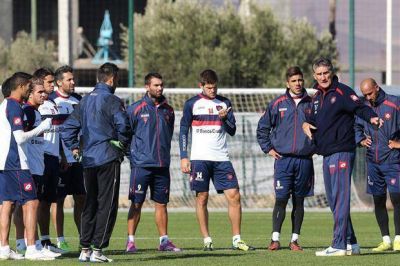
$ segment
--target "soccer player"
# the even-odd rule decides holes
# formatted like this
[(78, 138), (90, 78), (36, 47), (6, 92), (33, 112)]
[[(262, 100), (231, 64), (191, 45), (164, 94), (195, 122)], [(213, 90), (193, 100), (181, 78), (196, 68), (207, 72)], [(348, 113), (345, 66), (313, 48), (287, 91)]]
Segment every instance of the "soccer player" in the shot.
[(151, 194), (151, 198), (155, 203), (155, 220), (160, 237), (159, 251), (172, 251), (177, 252), (181, 250), (174, 245), (169, 239), (167, 229), (168, 221), (167, 204), (169, 200), (170, 182), (170, 174), (169, 170), (171, 142), (173, 134), (175, 117), (173, 108), (168, 104), (166, 99), (163, 95), (164, 86), (162, 76), (158, 73), (150, 73), (145, 76), (145, 87), (147, 92), (142, 99), (134, 103), (126, 109), (128, 114), (133, 136), (131, 144), (130, 158), (132, 167), (131, 171), (130, 188), (129, 198), (132, 202), (128, 216), (128, 238), (126, 251), (131, 253), (136, 252), (134, 237), (140, 219), (142, 206), (146, 196), (147, 187), (150, 187)]
[[(400, 177), (399, 173), (400, 167), (400, 98), (386, 93), (382, 88), (380, 88), (374, 79), (369, 78), (362, 81), (360, 85), (360, 89), (364, 97), (362, 101), (373, 109), (384, 122), (383, 126), (379, 129), (375, 128), (361, 119), (356, 118), (356, 142), (362, 146), (367, 148), (366, 158), (367, 164), (367, 193), (372, 194), (375, 208), (375, 214), (381, 233), (383, 240), (373, 251), (381, 252), (389, 250), (400, 251)], [(386, 206), (387, 190), (389, 191), (390, 198), (394, 208), (394, 215), (395, 236), (392, 247), (389, 231), (389, 220)]]
[(286, 214), (286, 206), (291, 195), (293, 208), (291, 214), (292, 230), (292, 237), (288, 247), (294, 251), (303, 251), (298, 242), (301, 227), (304, 215), (304, 198), (313, 195), (314, 171), (312, 157), (314, 150), (314, 146), (302, 130), (300, 126), (311, 113), (311, 98), (303, 87), (304, 83), (303, 74), (300, 68), (296, 66), (288, 68), (286, 74), (286, 84), (287, 88), (286, 93), (277, 97), (269, 103), (263, 115), (259, 121), (257, 131), (257, 140), (263, 152), (271, 156), (275, 159), (274, 174), (274, 183), (276, 198), (272, 216), (273, 224), (273, 231), (270, 244), (267, 248), (272, 251), (280, 249), (280, 243), (279, 239), (282, 225)]
[(305, 133), (309, 138), (314, 140), (317, 153), (323, 156), (323, 171), (325, 188), (328, 201), (334, 220), (334, 229), (333, 240), (331, 246), (324, 250), (316, 252), (316, 256), (340, 256), (360, 254), (360, 249), (353, 228), (350, 216), (351, 176), (353, 168), (356, 148), (354, 128), (355, 119), (354, 114), (376, 126), (381, 126), (382, 122), (373, 110), (369, 107), (363, 104), (352, 89), (344, 84), (339, 82), (337, 77), (334, 73), (333, 66), (330, 60), (326, 58), (319, 58), (313, 64), (313, 70), (316, 83), (314, 87), (317, 91), (312, 100), (312, 110), (310, 118), (307, 122), (303, 123), (303, 129)]
[[(64, 144), (72, 151), (75, 158), (82, 156), (82, 162), (84, 170), (84, 182), (86, 190), (86, 196), (82, 215), (80, 237), (81, 253), (79, 257), (79, 261), (104, 262), (109, 262), (113, 261), (103, 254), (102, 249), (108, 246), (117, 215), (120, 178), (120, 165), (123, 158), (123, 151), (129, 145), (131, 138), (131, 132), (127, 115), (122, 102), (114, 93), (118, 82), (118, 67), (111, 63), (105, 63), (98, 68), (97, 77), (98, 82), (93, 91), (84, 97), (64, 123), (61, 133)], [(82, 149), (80, 143), (78, 136), (81, 132)]]
[[(228, 99), (217, 94), (217, 88), (218, 78), (216, 72), (210, 69), (207, 69), (201, 72), (199, 85), (203, 92), (186, 101), (184, 106), (183, 115), (180, 125), (180, 131), (179, 140), (180, 146), (181, 168), (182, 172), (190, 175), (190, 185), (192, 190), (196, 192), (196, 211), (201, 233), (204, 239), (204, 250), (209, 251), (213, 250), (213, 245), (208, 226), (208, 212), (207, 205), (209, 194), (209, 185), (211, 179), (218, 193), (224, 193), (228, 204), (228, 212), (231, 223), (233, 236), (231, 248), (246, 251), (253, 248), (249, 246), (242, 240), (240, 235), (241, 229), (241, 207), (238, 181), (233, 167), (230, 161), (227, 147), (226, 132), (233, 137), (236, 131), (236, 123), (232, 108), (231, 103)], [(191, 130), (192, 136), (190, 162), (188, 156), (189, 130)]]
[(11, 253), (9, 245), (9, 234), (11, 213), (15, 203), (22, 205), (27, 242), (27, 249), (25, 254), (25, 258), (31, 260), (48, 260), (55, 259), (45, 255), (35, 247), (35, 234), (37, 218), (37, 211), (38, 201), (36, 198), (36, 190), (33, 178), (29, 171), (27, 159), (27, 143), (34, 137), (40, 135), (51, 127), (51, 119), (47, 119), (43, 121), (34, 129), (30, 131), (24, 131), (23, 124), (24, 113), (21, 107), (22, 101), (27, 99), (29, 95), (30, 79), (32, 76), (22, 72), (17, 72), (11, 78), (9, 87), (10, 91), (4, 94), (10, 96), (4, 100), (0, 106), (0, 129), (3, 139), (0, 143), (0, 169), (3, 173), (0, 177), (1, 197), (3, 204), (0, 215), (0, 226), (1, 236), (0, 259), (6, 259), (10, 258)]
[[(83, 169), (81, 163), (76, 161), (72, 154), (72, 152), (66, 148), (62, 141), (61, 161), (60, 166), (60, 177), (57, 189), (57, 232), (57, 247), (66, 252), (70, 251), (70, 248), (64, 237), (64, 210), (63, 210), (65, 198), (68, 195), (72, 195), (74, 200), (74, 219), (78, 232), (80, 232), (80, 228), (81, 217), (85, 196), (85, 190), (83, 182)], [(61, 125), (67, 119), (81, 99), (80, 95), (74, 93), (75, 83), (73, 69), (69, 66), (62, 66), (55, 71), (55, 81), (58, 89), (49, 96), (56, 104), (59, 112), (60, 122)]]
[(57, 189), (59, 178), (59, 170), (60, 166), (59, 162), (60, 152), (60, 146), (59, 125), (61, 122), (58, 109), (56, 103), (51, 99), (49, 99), (49, 95), (53, 93), (54, 89), (54, 72), (47, 68), (40, 68), (32, 74), (43, 81), (43, 86), (46, 93), (44, 103), (37, 108), (42, 118), (52, 118), (52, 124), (51, 129), (44, 132), (43, 139), (44, 144), (43, 148), (44, 152), (44, 171), (41, 184), (40, 191), (38, 194), (39, 205), (38, 210), (38, 222), (41, 234), (40, 238), (42, 242), (43, 247), (51, 251), (58, 253), (66, 253), (51, 242), (49, 233), (50, 219), (50, 214), (56, 230), (57, 232), (57, 217), (61, 216), (57, 214)]

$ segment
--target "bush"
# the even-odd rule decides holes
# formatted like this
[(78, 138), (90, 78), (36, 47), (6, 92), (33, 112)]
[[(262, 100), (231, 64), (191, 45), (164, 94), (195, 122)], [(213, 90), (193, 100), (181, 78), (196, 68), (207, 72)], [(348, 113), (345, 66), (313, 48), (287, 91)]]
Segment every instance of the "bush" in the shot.
[[(142, 80), (145, 74), (151, 71), (156, 71), (162, 74), (169, 87), (196, 87), (199, 73), (202, 69), (209, 68), (216, 70), (220, 78), (219, 87), (283, 87), (286, 69), (293, 65), (299, 65), (304, 71), (308, 87), (312, 82), (312, 72), (311, 65), (313, 60), (320, 56), (327, 56), (335, 60), (337, 56), (336, 45), (328, 33), (317, 37), (315, 28), (305, 20), (297, 20), (286, 22), (281, 22), (275, 18), (271, 8), (254, 5), (250, 6), (251, 13), (250, 17), (241, 18), (234, 7), (228, 3), (220, 9), (194, 0), (178, 0), (174, 1), (158, 0), (148, 1), (145, 15), (135, 14), (135, 79), (139, 86), (143, 84)], [(127, 61), (127, 47), (128, 39), (127, 30), (125, 26), (121, 37), (125, 47), (123, 53)]]

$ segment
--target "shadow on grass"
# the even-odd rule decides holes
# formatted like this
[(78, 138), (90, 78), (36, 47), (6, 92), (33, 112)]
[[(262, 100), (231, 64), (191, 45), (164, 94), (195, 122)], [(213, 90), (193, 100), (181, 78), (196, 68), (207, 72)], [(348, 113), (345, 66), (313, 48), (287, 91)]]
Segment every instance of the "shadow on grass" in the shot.
[(129, 257), (122, 259), (115, 259), (115, 261), (140, 261), (144, 262), (147, 261), (151, 261), (170, 260), (190, 259), (193, 258), (204, 258), (202, 257), (209, 258), (219, 258), (228, 257), (241, 256), (246, 255), (245, 253), (239, 254), (214, 253), (210, 252), (204, 253), (189, 253), (179, 252), (181, 253), (176, 253), (169, 255), (167, 255), (161, 254), (157, 256), (145, 258), (138, 258), (134, 256)]

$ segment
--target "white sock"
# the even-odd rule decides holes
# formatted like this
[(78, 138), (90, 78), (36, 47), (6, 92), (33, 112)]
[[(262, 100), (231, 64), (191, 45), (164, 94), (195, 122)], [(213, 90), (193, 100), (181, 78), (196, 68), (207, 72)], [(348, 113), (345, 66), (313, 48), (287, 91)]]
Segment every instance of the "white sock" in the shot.
[(29, 252), (33, 252), (37, 250), (36, 249), (35, 245), (28, 245), (27, 248), (26, 252), (27, 250), (28, 254)]
[(35, 244), (37, 250), (42, 250), (43, 248), (43, 247), (40, 240), (37, 240), (36, 239)]
[(26, 246), (25, 239), (17, 239), (16, 242), (16, 248), (19, 250), (25, 250), (26, 248)]
[(60, 236), (62, 237), (57, 237), (57, 242), (64, 242), (65, 240), (64, 236)]
[(204, 239), (204, 244), (211, 243), (212, 242), (212, 238), (211, 237), (207, 237), (205, 238)]
[(49, 235), (43, 235), (39, 238), (42, 240), (50, 240), (50, 239)]
[(238, 241), (242, 240), (241, 239), (241, 236), (239, 235), (234, 235), (232, 238), (232, 242), (234, 246), (236, 246)]
[(0, 249), (2, 252), (6, 253), (10, 252), (10, 246), (8, 245), (4, 246), (1, 246)]
[(278, 232), (273, 232), (272, 235), (272, 241), (279, 241), (280, 235), (280, 233)]
[(400, 241), (400, 235), (395, 235), (394, 241)]
[(169, 240), (168, 235), (164, 235), (159, 238), (160, 242), (161, 245), (162, 243)]
[(386, 244), (391, 244), (391, 241), (390, 236), (386, 235), (381, 238), (383, 238), (383, 242), (388, 243)]
[(128, 241), (131, 242), (135, 242), (135, 236), (133, 235), (128, 235)]
[(292, 234), (291, 242), (297, 241), (299, 237), (299, 235), (295, 233)]

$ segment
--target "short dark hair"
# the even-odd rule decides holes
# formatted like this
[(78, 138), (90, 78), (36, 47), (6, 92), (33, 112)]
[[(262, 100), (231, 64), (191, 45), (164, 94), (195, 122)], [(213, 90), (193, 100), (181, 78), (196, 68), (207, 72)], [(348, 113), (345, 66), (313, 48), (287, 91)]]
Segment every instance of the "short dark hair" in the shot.
[(202, 85), (203, 86), (206, 84), (217, 84), (218, 82), (218, 77), (215, 71), (211, 69), (206, 69), (200, 73), (200, 82)]
[(63, 65), (65, 66), (62, 66), (57, 69), (56, 70), (54, 76), (55, 76), (55, 80), (58, 81), (62, 80), (63, 78), (63, 74), (65, 73), (69, 73), (67, 72), (73, 73), (73, 68), (68, 65)]
[(144, 79), (144, 83), (145, 85), (149, 85), (151, 83), (151, 79), (153, 78), (157, 78), (162, 80), (162, 78), (161, 74), (160, 74), (156, 72), (151, 72), (147, 74)]
[(301, 67), (295, 66), (291, 67), (289, 67), (286, 72), (286, 80), (288, 81), (290, 78), (291, 77), (295, 75), (299, 75), (303, 76), (303, 73), (300, 68)]
[(327, 67), (329, 71), (333, 72), (334, 70), (333, 65), (330, 59), (323, 57), (321, 57), (314, 61), (313, 66), (312, 66), (314, 73), (317, 68), (322, 66)]
[(42, 85), (43, 87), (44, 83), (43, 79), (39, 78), (40, 77), (33, 76), (30, 81), (29, 90), (32, 92), (35, 86), (40, 85)]
[(43, 80), (45, 79), (45, 77), (50, 75), (55, 76), (54, 72), (51, 69), (43, 67), (38, 69), (33, 73), (33, 76), (39, 78)]
[(4, 80), (1, 86), (2, 88), (2, 93), (4, 97), (5, 98), (9, 97), (11, 92), (10, 81), (11, 83), (11, 77), (8, 77), (8, 78)]
[(18, 88), (19, 86), (29, 84), (32, 77), (33, 76), (29, 74), (24, 72), (17, 72), (13, 74), (10, 79), (10, 93)]
[(114, 77), (118, 75), (119, 70), (118, 66), (112, 63), (107, 62), (100, 66), (98, 70), (97, 71), (97, 80), (104, 83), (110, 79), (112, 77)]

